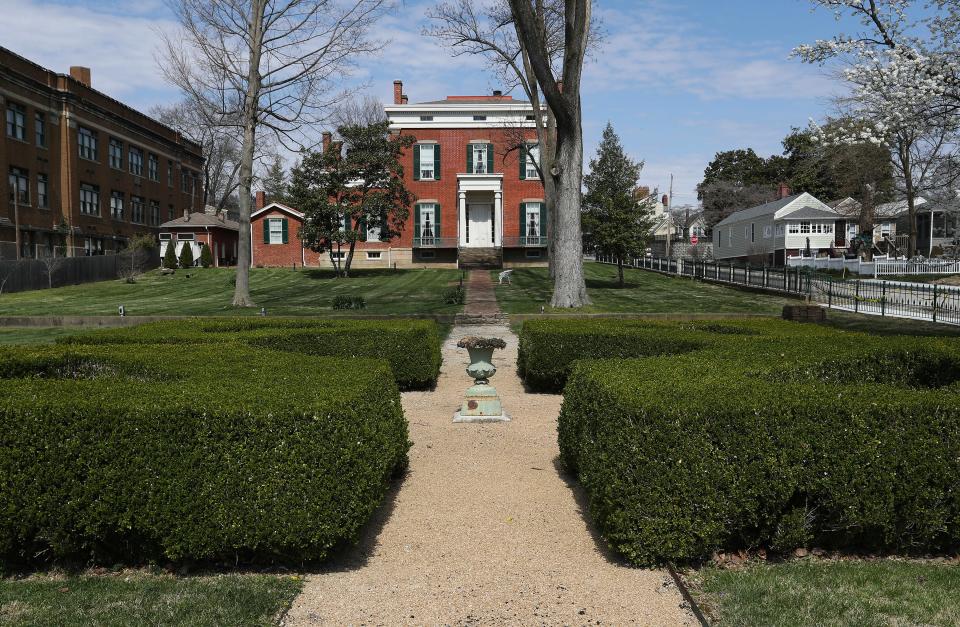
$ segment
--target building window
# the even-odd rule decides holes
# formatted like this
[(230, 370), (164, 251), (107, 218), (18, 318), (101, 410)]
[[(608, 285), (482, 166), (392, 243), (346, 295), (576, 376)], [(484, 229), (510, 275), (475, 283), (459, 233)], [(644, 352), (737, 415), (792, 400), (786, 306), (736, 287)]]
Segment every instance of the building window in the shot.
[(46, 147), (46, 117), (44, 113), (39, 112), (35, 114), (35, 133), (36, 145), (39, 147)]
[(524, 152), (526, 155), (525, 178), (531, 180), (539, 180), (539, 174), (537, 168), (540, 162), (540, 150), (539, 145), (529, 145)]
[(431, 144), (419, 144), (419, 168), (421, 180), (435, 180), (435, 145)]
[(284, 219), (269, 219), (267, 220), (269, 231), (269, 235), (268, 244), (283, 244), (283, 227)]
[(172, 221), (174, 218), (175, 213), (174, 206), (173, 204), (169, 204), (168, 207), (168, 221)]
[(157, 155), (151, 154), (148, 157), (148, 178), (153, 181), (159, 181), (159, 161)]
[(38, 173), (37, 178), (37, 189), (38, 207), (45, 208), (49, 208), (48, 175), (44, 173)]
[(431, 251), (419, 251), (418, 256), (422, 259), (434, 259), (436, 255), (434, 251), (430, 250)]
[(788, 232), (791, 234), (799, 234), (799, 223), (793, 222), (792, 222), (788, 224)]
[(432, 240), (437, 236), (435, 223), (436, 217), (436, 205), (432, 204), (420, 204), (418, 208), (420, 219), (420, 236), (421, 240)]
[(112, 191), (111, 194), (110, 204), (111, 208), (111, 217), (115, 220), (123, 220), (124, 204), (124, 193), (119, 191)]
[(129, 171), (136, 176), (143, 176), (143, 152), (141, 149), (131, 146), (128, 151), (129, 159)]
[(476, 174), (483, 174), (487, 173), (487, 164), (488, 144), (484, 143), (471, 144), (473, 173)]
[(86, 256), (104, 255), (103, 242), (102, 238), (85, 238), (84, 245), (84, 252)]
[(728, 227), (728, 247), (732, 247), (732, 240), (733, 230), (731, 226), (729, 229)]
[(181, 191), (185, 193), (188, 192), (188, 179), (189, 175), (187, 170), (183, 169), (181, 173)]
[(380, 260), (383, 254), (379, 251), (371, 252), (369, 250), (366, 254), (367, 259), (370, 260)]
[(420, 117), (420, 121), (433, 121), (434, 117), (431, 115), (421, 115)]
[(100, 216), (100, 209), (99, 205), (100, 195), (98, 186), (84, 183), (80, 184), (80, 208), (81, 214), (96, 216)]
[(338, 260), (343, 260), (345, 257), (345, 252), (341, 251), (331, 251), (331, 255), (333, 259)]
[(160, 233), (159, 236), (159, 240), (162, 241), (167, 241), (171, 240), (171, 234), (169, 233)]
[(25, 140), (25, 109), (20, 105), (12, 102), (8, 102), (6, 112), (6, 136), (23, 141)]
[(179, 233), (177, 236), (177, 240), (180, 241), (193, 241), (194, 239), (194, 233)]
[(160, 206), (158, 201), (150, 201), (150, 209), (149, 224), (152, 226), (158, 226), (160, 222)]
[(27, 170), (16, 167), (10, 167), (9, 176), (10, 202), (22, 205), (30, 205), (29, 186), (29, 175)]
[(79, 155), (82, 158), (94, 161), (98, 160), (97, 134), (93, 131), (84, 127), (78, 127), (78, 133)]
[(784, 235), (784, 228), (783, 224), (777, 224), (775, 228), (775, 234), (778, 238), (779, 237)]
[(892, 224), (889, 222), (882, 222), (879, 228), (880, 238), (886, 238), (892, 236)]
[(366, 241), (380, 241), (382, 234), (382, 229), (380, 224), (374, 224), (376, 225), (367, 226), (366, 231)]
[(525, 203), (524, 220), (524, 232), (527, 239), (528, 243), (539, 243), (539, 239), (542, 234), (541, 228), (542, 212), (542, 203)]
[(143, 197), (131, 196), (131, 223), (143, 224), (145, 220)]
[(168, 160), (168, 168), (167, 172), (168, 176), (168, 187), (173, 187), (174, 176), (173, 171), (174, 168), (172, 160)]
[(116, 169), (123, 169), (123, 143), (121, 140), (110, 138), (108, 149), (108, 159), (110, 167)]
[(751, 222), (750, 229), (750, 240), (752, 244), (755, 240), (755, 224)]
[(530, 250), (526, 250), (525, 255), (528, 258), (540, 258), (541, 256), (541, 251), (537, 249), (534, 249)]
[(800, 221), (800, 234), (811, 234), (811, 223), (808, 221)]
[(474, 121), (486, 121), (487, 117), (486, 115), (474, 115), (473, 118)]

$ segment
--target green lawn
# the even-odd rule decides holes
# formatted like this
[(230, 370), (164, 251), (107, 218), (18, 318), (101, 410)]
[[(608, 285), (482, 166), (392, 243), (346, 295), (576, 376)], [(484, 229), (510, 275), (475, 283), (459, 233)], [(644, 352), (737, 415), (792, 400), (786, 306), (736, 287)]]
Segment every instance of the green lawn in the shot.
[[(617, 270), (615, 266), (590, 262), (585, 264), (586, 284), (592, 305), (576, 311), (586, 313), (746, 313), (779, 314), (784, 304), (798, 302), (776, 296), (748, 292), (686, 278), (670, 277), (649, 271), (625, 268), (625, 288), (619, 288), (617, 282)], [(552, 293), (552, 284), (546, 268), (519, 268), (512, 273), (513, 286), (497, 286), (497, 296), (501, 309), (508, 313), (539, 313), (541, 305), (552, 311), (548, 304)], [(496, 282), (496, 271), (493, 276)]]
[(442, 293), (461, 276), (457, 270), (359, 270), (349, 279), (332, 278), (330, 271), (277, 268), (251, 269), (251, 294), (257, 308), (238, 310), (231, 306), (234, 270), (225, 268), (179, 270), (172, 276), (163, 276), (154, 270), (132, 284), (117, 280), (51, 289), (0, 295), (0, 311), (4, 315), (116, 315), (118, 306), (123, 303), (128, 315), (254, 315), (264, 306), (269, 315), (324, 315), (332, 312), (332, 300), (337, 295), (363, 296), (367, 308), (359, 313), (378, 314), (431, 314), (456, 313), (462, 306), (444, 304)]
[(755, 564), (735, 569), (705, 568), (692, 576), (694, 596), (707, 614), (722, 625), (804, 626), (811, 625), (960, 625), (960, 566), (929, 563), (886, 560), (874, 561), (836, 561), (802, 560), (776, 564)]
[(0, 624), (25, 626), (74, 625), (108, 626), (149, 625), (217, 626), (224, 625), (274, 625), (301, 588), (301, 579), (288, 576), (256, 575), (236, 575), (181, 577), (134, 572), (104, 575), (59, 576), (34, 576), (24, 579), (0, 579)]
[(0, 345), (15, 344), (36, 344), (51, 343), (58, 337), (68, 335), (75, 335), (83, 331), (83, 327), (4, 327), (0, 329)]

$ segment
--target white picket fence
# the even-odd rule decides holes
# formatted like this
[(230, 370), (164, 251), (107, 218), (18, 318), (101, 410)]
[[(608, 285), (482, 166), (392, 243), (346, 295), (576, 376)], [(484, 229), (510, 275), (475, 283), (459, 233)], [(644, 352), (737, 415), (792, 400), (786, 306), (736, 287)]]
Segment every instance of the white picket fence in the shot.
[(854, 259), (819, 257), (807, 257), (797, 256), (795, 257), (787, 257), (787, 267), (805, 267), (814, 269), (847, 271), (861, 275), (875, 274), (875, 262), (863, 262), (858, 258)]
[(920, 262), (905, 260), (896, 260), (892, 261), (877, 261), (874, 276), (907, 275), (943, 275), (960, 273), (960, 261), (925, 260)]

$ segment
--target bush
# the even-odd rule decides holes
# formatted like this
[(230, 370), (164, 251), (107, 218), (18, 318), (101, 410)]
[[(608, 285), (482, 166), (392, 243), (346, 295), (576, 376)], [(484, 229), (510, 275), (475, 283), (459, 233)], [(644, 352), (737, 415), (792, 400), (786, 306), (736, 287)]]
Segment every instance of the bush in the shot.
[(210, 268), (213, 264), (213, 258), (211, 250), (208, 244), (204, 243), (201, 248), (200, 263), (203, 268)]
[(163, 259), (163, 267), (170, 269), (176, 269), (178, 265), (177, 256), (175, 250), (175, 242), (171, 239), (167, 244)]
[(191, 268), (194, 264), (194, 259), (192, 251), (192, 246), (190, 242), (185, 242), (181, 249), (179, 257), (179, 263), (182, 268)]
[[(875, 337), (835, 332), (828, 342), (819, 337), (726, 337), (707, 349), (681, 355), (634, 360), (578, 361), (566, 389), (558, 429), (563, 463), (578, 475), (590, 499), (591, 516), (610, 545), (635, 564), (706, 558), (713, 550), (764, 547), (783, 552), (810, 543), (828, 548), (903, 552), (956, 551), (960, 546), (960, 394), (960, 350), (950, 342), (934, 339)], [(894, 366), (895, 376), (879, 375)]]
[(67, 346), (0, 349), (0, 473), (5, 487), (0, 492), (0, 556), (8, 563), (68, 559), (105, 563), (156, 560), (286, 561), (294, 563), (325, 558), (339, 543), (355, 541), (387, 490), (391, 476), (404, 467), (409, 443), (398, 391), (384, 361), (310, 357), (222, 344), (185, 346)]
[(338, 295), (333, 300), (332, 306), (334, 310), (361, 310), (365, 308), (365, 299), (361, 296)]
[(466, 297), (464, 287), (452, 287), (446, 290), (443, 294), (443, 302), (446, 304), (455, 304), (460, 305), (464, 304)]
[(224, 344), (235, 343), (280, 351), (325, 356), (380, 358), (389, 361), (397, 384), (402, 389), (423, 389), (431, 386), (438, 377), (441, 359), (439, 330), (435, 322), (424, 320), (352, 320), (249, 317), (245, 318), (204, 318), (151, 323), (137, 326), (103, 330), (57, 339), (60, 344)]

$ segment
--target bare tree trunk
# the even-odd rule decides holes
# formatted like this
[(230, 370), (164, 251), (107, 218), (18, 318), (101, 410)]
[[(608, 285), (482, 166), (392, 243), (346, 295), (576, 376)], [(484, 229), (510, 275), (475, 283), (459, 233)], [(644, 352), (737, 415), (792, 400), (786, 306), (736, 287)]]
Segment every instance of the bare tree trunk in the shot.
[(581, 222), (581, 193), (583, 160), (582, 149), (582, 132), (578, 108), (575, 122), (570, 129), (558, 128), (556, 160), (550, 175), (554, 180), (556, 192), (554, 196), (555, 204), (554, 260), (555, 274), (554, 291), (551, 303), (554, 308), (574, 308), (590, 303), (586, 289), (583, 271), (583, 252)]
[(250, 200), (252, 192), (253, 167), (256, 126), (258, 122), (261, 79), (259, 70), (260, 66), (262, 47), (264, 4), (267, 0), (253, 0), (251, 4), (252, 22), (250, 30), (250, 52), (247, 86), (243, 111), (244, 133), (240, 167), (239, 229), (238, 255), (234, 295), (232, 304), (237, 307), (254, 307), (249, 288), (249, 276), (251, 261), (251, 230), (250, 219), (251, 213)]
[(908, 210), (908, 249), (907, 254), (908, 258), (912, 258), (916, 255), (917, 245), (916, 198), (916, 193), (911, 168), (912, 165), (909, 147), (905, 149), (901, 146), (900, 151), (900, 157), (904, 180), (904, 186)]
[(623, 288), (625, 284), (624, 277), (623, 260), (622, 256), (617, 258), (618, 269), (618, 273), (619, 287)]
[(343, 271), (343, 277), (345, 278), (349, 277), (349, 274), (354, 256), (355, 250), (355, 241), (351, 241), (349, 247), (347, 257), (344, 264)]
[(544, 186), (545, 209), (549, 217), (547, 223), (548, 272), (551, 279), (555, 279), (556, 271), (554, 258), (555, 250), (555, 235), (556, 231), (555, 222), (556, 213), (555, 208), (556, 186), (553, 178), (550, 174), (553, 168), (553, 156), (556, 150), (556, 124), (554, 115), (548, 105), (547, 110), (547, 122), (544, 130), (543, 141), (544, 145), (541, 154), (542, 167), (544, 174), (543, 180)]

